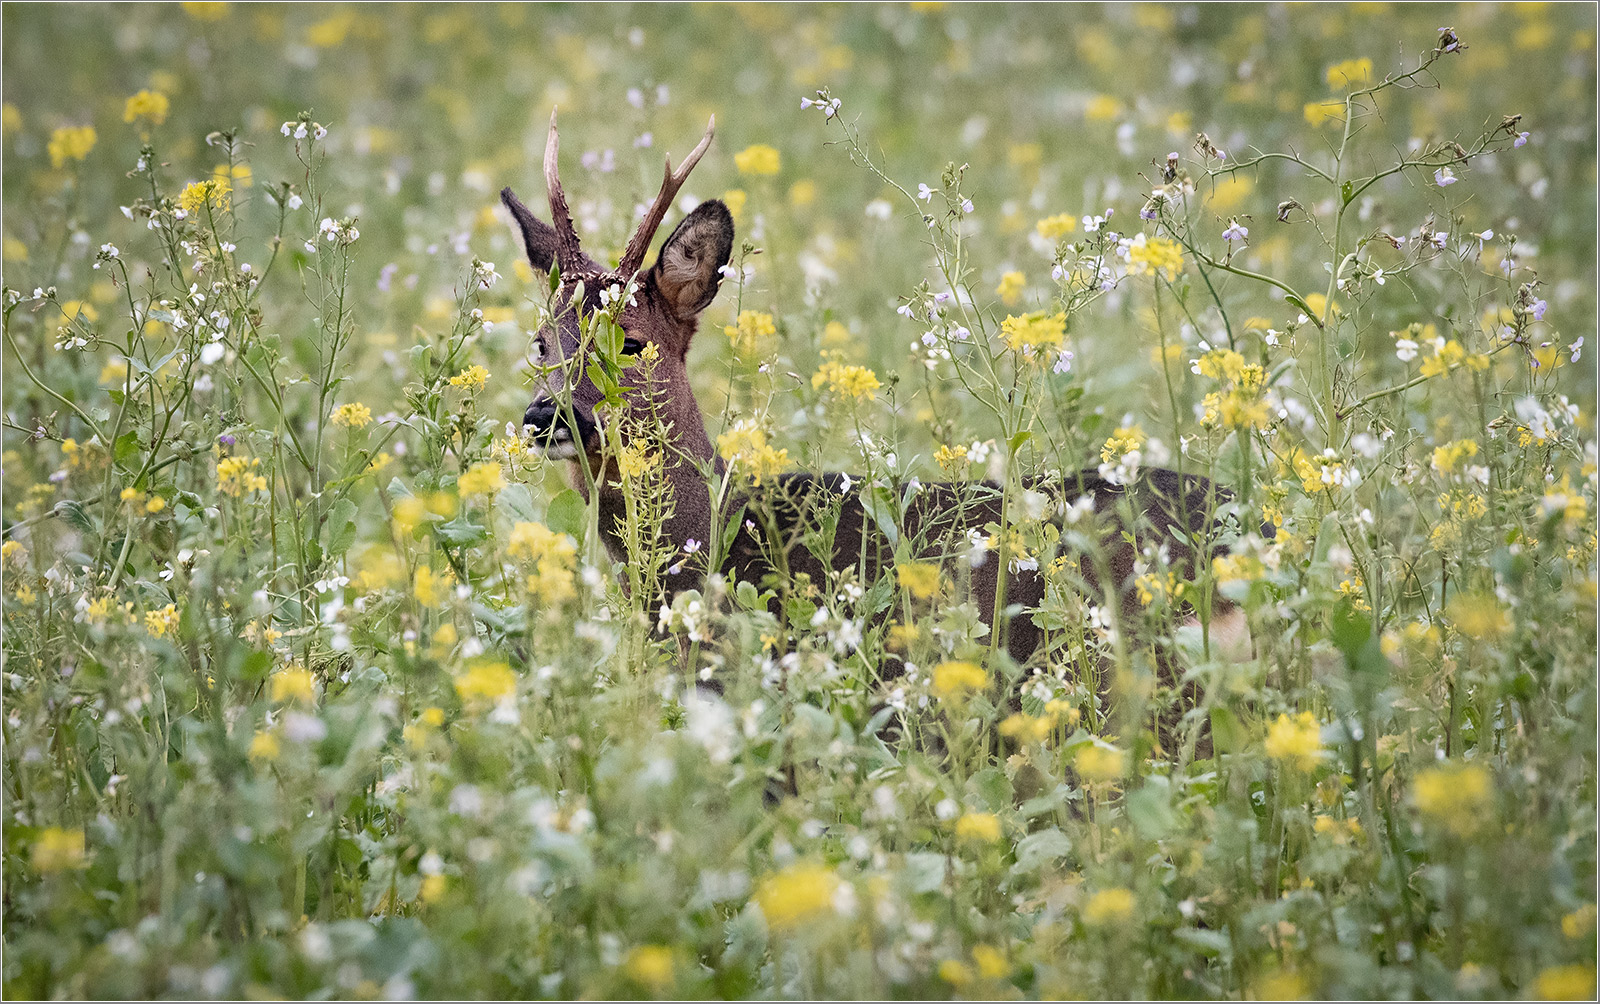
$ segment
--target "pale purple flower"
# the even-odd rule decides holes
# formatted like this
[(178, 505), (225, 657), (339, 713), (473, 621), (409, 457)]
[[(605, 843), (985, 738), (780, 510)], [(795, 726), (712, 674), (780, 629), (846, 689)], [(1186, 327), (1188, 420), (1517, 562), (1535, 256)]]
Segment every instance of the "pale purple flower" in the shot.
[(917, 198), (925, 202), (930, 201), (933, 191), (926, 183), (919, 183), (918, 188)]
[(1229, 226), (1223, 231), (1222, 236), (1224, 240), (1229, 242), (1246, 240), (1248, 237), (1248, 228), (1241, 225), (1235, 220), (1231, 220)]
[(1536, 299), (1532, 304), (1529, 312), (1535, 320), (1542, 320), (1547, 309), (1547, 302), (1543, 299)]
[(1513, 143), (1513, 148), (1520, 148), (1528, 142), (1530, 135), (1528, 131), (1518, 132)]
[(1581, 354), (1581, 350), (1585, 340), (1581, 335), (1572, 345), (1570, 349), (1570, 362), (1577, 362)]
[(1435, 171), (1435, 178), (1436, 182), (1439, 187), (1446, 187), (1452, 184), (1456, 183), (1457, 179), (1452, 169), (1448, 167), (1441, 167)]

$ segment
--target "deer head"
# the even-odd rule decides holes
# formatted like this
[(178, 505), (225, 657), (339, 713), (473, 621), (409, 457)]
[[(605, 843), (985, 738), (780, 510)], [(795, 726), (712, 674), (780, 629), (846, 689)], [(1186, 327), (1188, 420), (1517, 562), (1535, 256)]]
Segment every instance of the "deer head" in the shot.
[[(542, 361), (554, 367), (525, 412), (524, 426), (550, 455), (571, 460), (573, 486), (586, 493), (589, 480), (578, 465), (587, 464), (599, 495), (602, 517), (619, 505), (613, 474), (602, 465), (603, 422), (621, 420), (620, 430), (631, 427), (625, 416), (596, 414), (603, 395), (588, 376), (580, 318), (600, 309), (606, 291), (634, 289), (630, 299), (613, 313), (625, 336), (623, 354), (636, 355), (653, 345), (659, 358), (648, 381), (633, 378), (638, 370), (630, 370), (628, 384), (642, 384), (624, 396), (628, 411), (649, 407), (671, 427), (671, 439), (664, 459), (668, 482), (674, 494), (674, 513), (664, 530), (678, 544), (708, 537), (711, 519), (710, 506), (698, 464), (715, 459), (687, 374), (687, 354), (701, 314), (714, 299), (733, 247), (733, 222), (727, 207), (719, 200), (706, 201), (686, 216), (666, 240), (653, 267), (640, 271), (651, 241), (687, 177), (713, 140), (714, 117), (699, 144), (675, 171), (668, 156), (662, 187), (613, 270), (604, 268), (582, 252), (558, 175), (558, 131), (553, 111), (543, 163), (553, 226), (540, 221), (507, 187), (500, 194), (516, 225), (531, 265), (540, 272), (559, 271), (556, 317), (537, 334)], [(603, 518), (608, 544), (612, 544), (609, 521)]]

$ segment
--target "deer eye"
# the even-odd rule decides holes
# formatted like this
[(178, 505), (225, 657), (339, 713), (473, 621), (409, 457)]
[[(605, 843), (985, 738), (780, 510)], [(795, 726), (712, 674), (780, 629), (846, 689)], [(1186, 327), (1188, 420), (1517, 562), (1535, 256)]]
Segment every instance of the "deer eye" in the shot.
[(626, 337), (623, 342), (622, 353), (628, 356), (635, 356), (640, 355), (643, 351), (643, 345), (638, 339), (631, 337)]

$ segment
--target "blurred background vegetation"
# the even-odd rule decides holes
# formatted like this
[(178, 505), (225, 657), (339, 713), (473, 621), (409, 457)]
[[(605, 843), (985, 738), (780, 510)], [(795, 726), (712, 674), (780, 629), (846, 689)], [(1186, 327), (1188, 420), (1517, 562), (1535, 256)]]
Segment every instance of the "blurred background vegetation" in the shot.
[[(520, 257), (494, 207), (504, 184), (544, 211), (539, 165), (551, 106), (561, 106), (564, 175), (590, 253), (615, 258), (642, 203), (657, 191), (662, 152), (686, 153), (714, 112), (719, 136), (686, 188), (686, 198), (729, 197), (741, 234), (763, 250), (742, 303), (777, 315), (788, 356), (808, 373), (827, 320), (845, 322), (864, 361), (890, 372), (904, 367), (912, 331), (891, 308), (927, 271), (921, 220), (903, 200), (866, 208), (894, 194), (829, 141), (839, 139), (799, 98), (828, 86), (897, 181), (935, 184), (948, 163), (964, 164), (977, 211), (967, 230), (979, 290), (1015, 269), (1027, 276), (1024, 305), (1048, 303), (1051, 242), (1040, 242), (1034, 223), (1051, 215), (1124, 214), (1111, 225), (1129, 228), (1156, 172), (1150, 161), (1188, 148), (1200, 130), (1232, 155), (1293, 148), (1314, 161), (1338, 141), (1338, 121), (1313, 125), (1306, 105), (1334, 95), (1329, 70), (1350, 59), (1369, 58), (1374, 79), (1411, 64), (1448, 23), (1469, 49), (1439, 67), (1438, 91), (1387, 100), (1382, 117), (1362, 120), (1364, 170), (1378, 169), (1413, 139), (1465, 141), (1519, 113), (1529, 146), (1472, 164), (1473, 197), (1460, 207), (1466, 229), (1524, 234), (1518, 260), (1536, 267), (1563, 330), (1591, 326), (1595, 310), (1595, 12), (1580, 5), (1363, 5), (1214, 4), (1085, 6), (839, 5), (630, 6), (418, 5), (8, 5), (5, 12), (5, 132), (6, 281), (19, 288), (59, 281), (63, 297), (108, 300), (107, 284), (92, 287), (86, 262), (101, 241), (124, 242), (134, 226), (113, 209), (144, 193), (126, 177), (147, 135), (177, 182), (209, 174), (217, 158), (203, 139), (212, 130), (239, 129), (257, 182), (300, 179), (278, 125), (307, 109), (330, 128), (327, 210), (357, 216), (364, 237), (353, 275), (368, 362), (350, 393), (373, 404), (393, 399), (404, 374), (393, 354), (411, 344), (413, 326), (443, 326), (471, 254), (508, 266)], [(1296, 165), (1271, 160), (1210, 192), (1207, 213), (1237, 215), (1253, 229), (1243, 265), (1320, 288), (1320, 262), (1295, 259), (1275, 206), (1297, 196), (1315, 211), (1320, 197)], [(1134, 413), (1156, 385), (1139, 298), (1115, 294), (1090, 329), (1073, 332), (1091, 404)], [(1397, 177), (1370, 191), (1362, 222), (1413, 235), (1442, 196)], [(1388, 330), (1468, 312), (1467, 305), (1423, 302), (1395, 287), (1367, 326), (1386, 355)], [(99, 139), (82, 172), (50, 171), (44, 147), (57, 126), (94, 125)], [(1265, 288), (1231, 280), (1222, 289), (1232, 311), (1282, 321), (1288, 309)], [(169, 95), (172, 113), (161, 126), (124, 124), (124, 99), (145, 87)], [(482, 345), (490, 360), (515, 362), (527, 348), (524, 326), (501, 323)], [(260, 236), (241, 250), (262, 256), (276, 209), (246, 189), (237, 198)], [(696, 378), (719, 398), (729, 371), (706, 363), (728, 345), (701, 337)], [(740, 174), (733, 155), (756, 143), (779, 151), (776, 174)], [(527, 285), (513, 281), (495, 289), (496, 316), (527, 318)], [(526, 392), (504, 379), (494, 387), (509, 419), (520, 414)], [(726, 292), (707, 318), (719, 326), (737, 311)], [(1592, 367), (1576, 384), (1593, 401)], [(1491, 241), (1486, 270), (1502, 257)]]

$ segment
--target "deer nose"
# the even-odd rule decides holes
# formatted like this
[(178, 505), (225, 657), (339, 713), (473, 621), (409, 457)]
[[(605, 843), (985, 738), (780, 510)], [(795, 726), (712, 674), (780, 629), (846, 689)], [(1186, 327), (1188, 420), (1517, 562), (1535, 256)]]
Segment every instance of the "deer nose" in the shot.
[(558, 417), (558, 409), (554, 401), (547, 398), (541, 398), (533, 401), (526, 411), (523, 424), (525, 428), (530, 428), (536, 437), (543, 437), (548, 433)]

